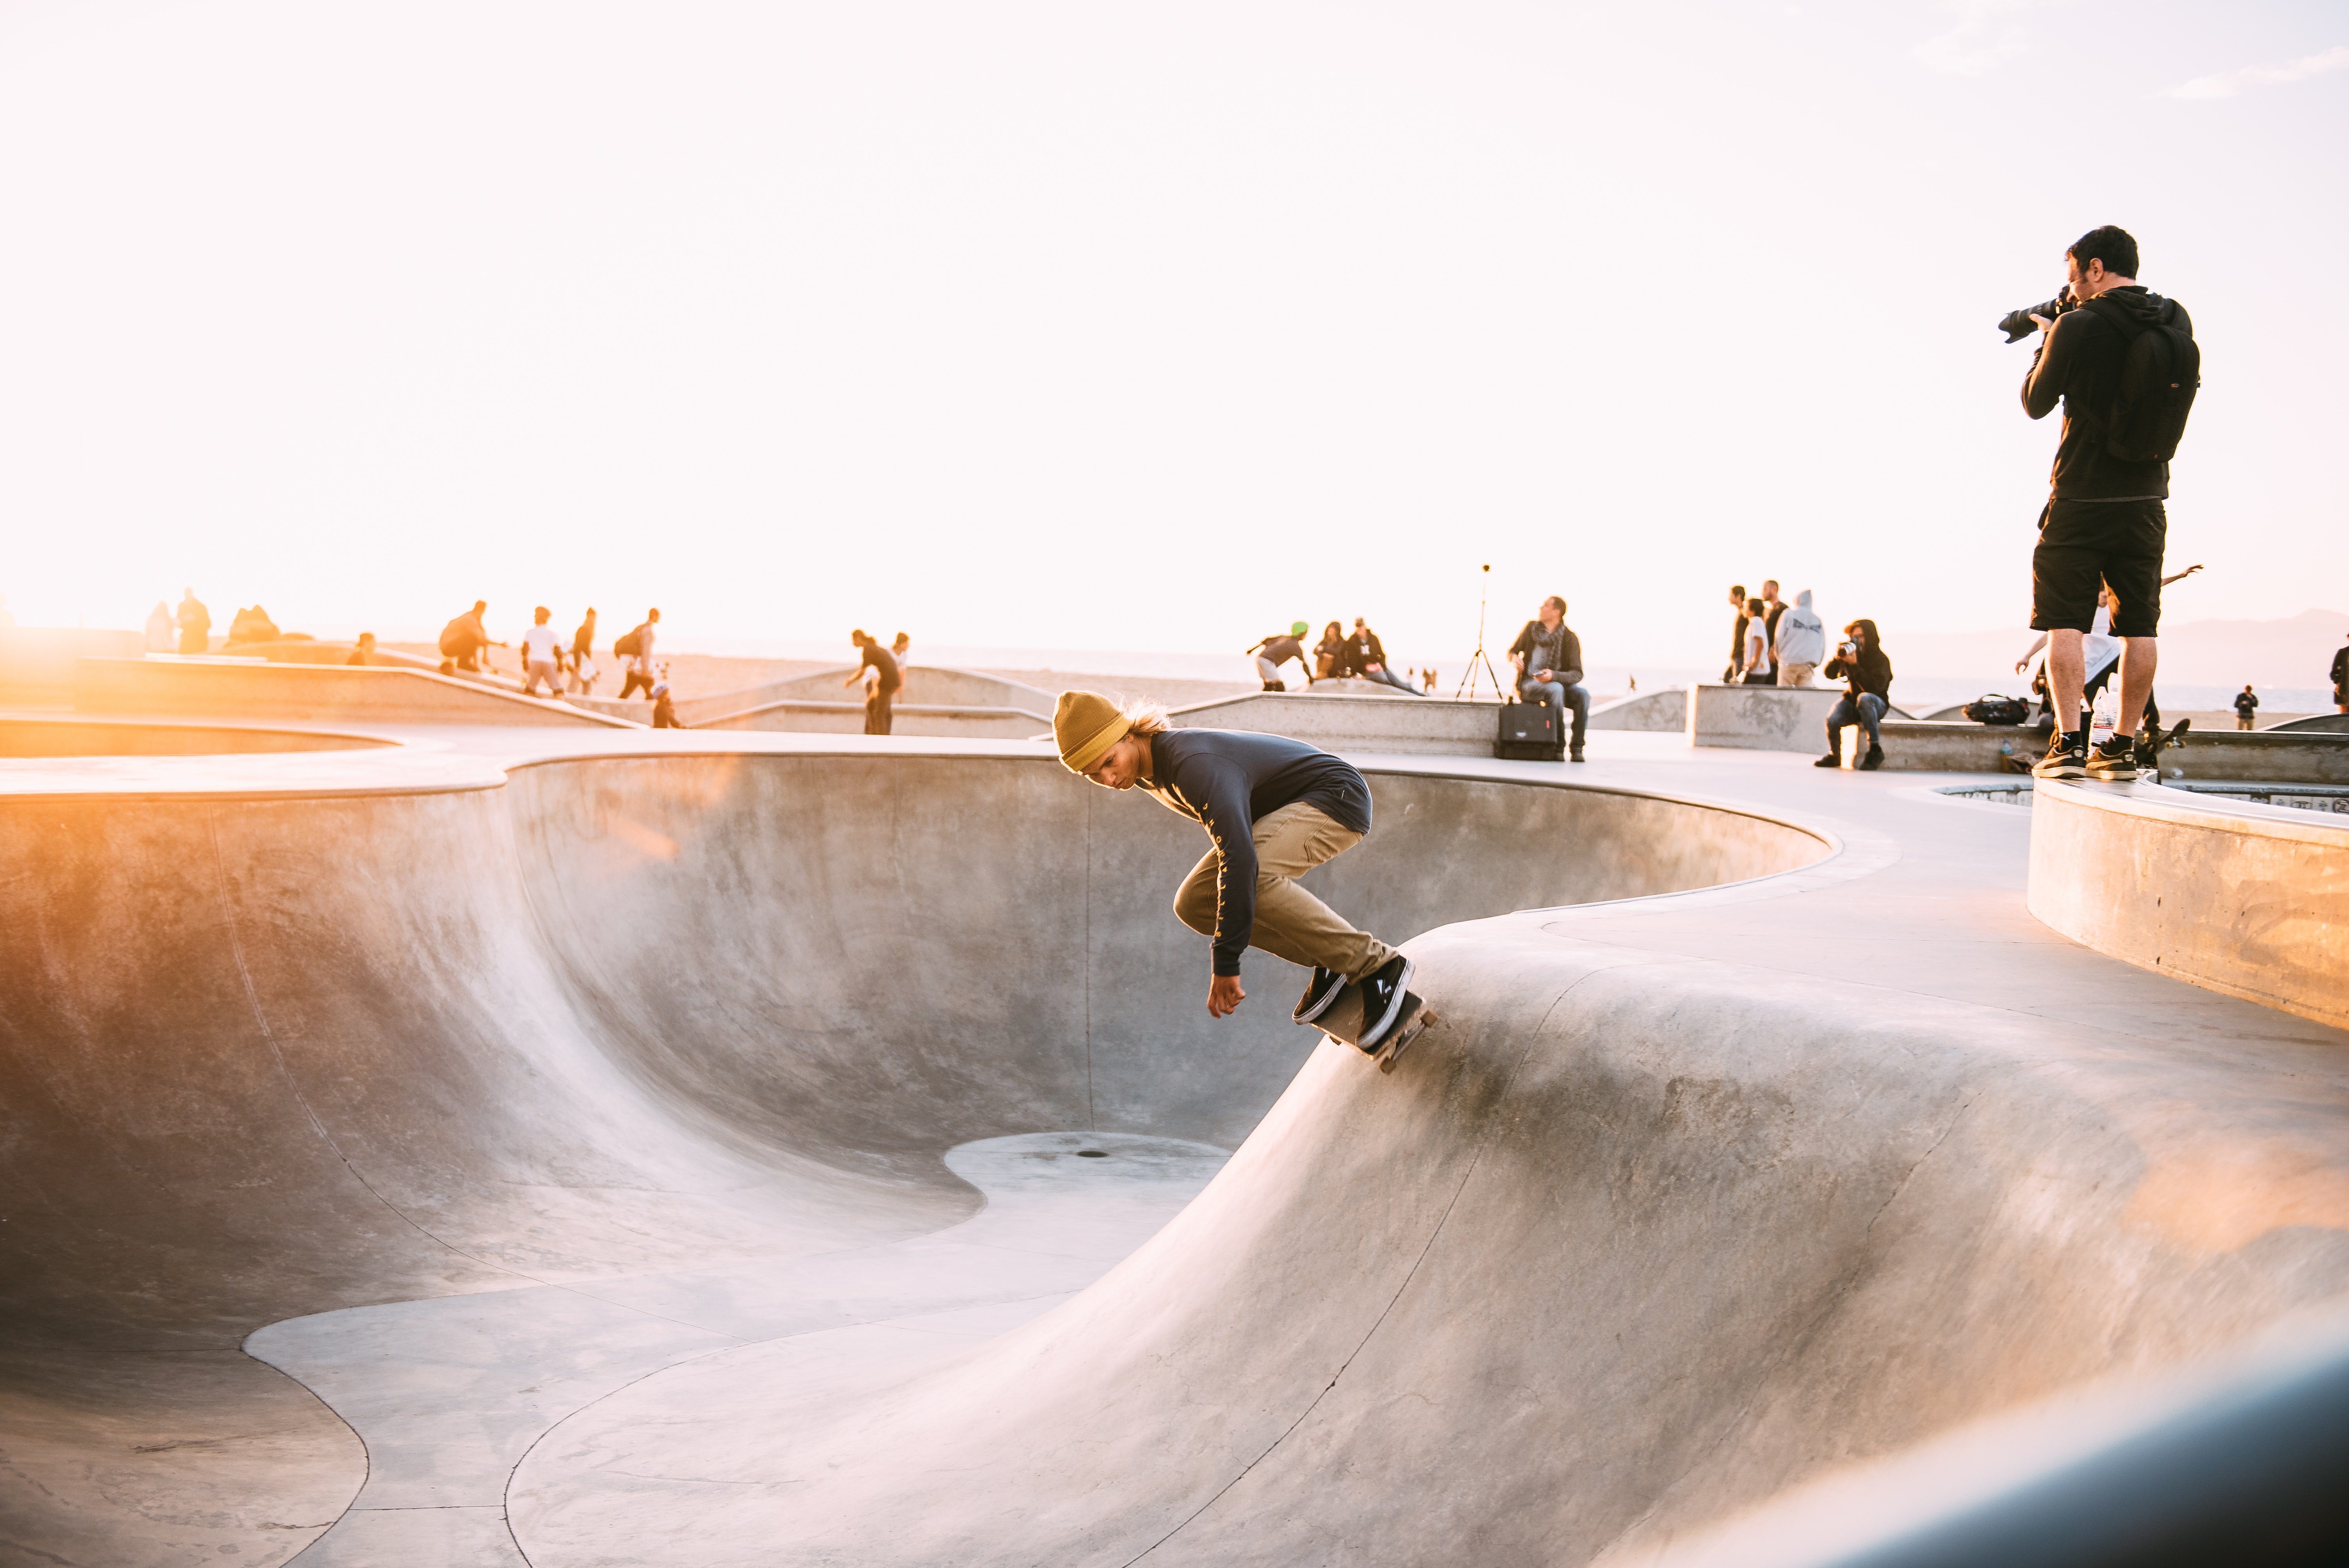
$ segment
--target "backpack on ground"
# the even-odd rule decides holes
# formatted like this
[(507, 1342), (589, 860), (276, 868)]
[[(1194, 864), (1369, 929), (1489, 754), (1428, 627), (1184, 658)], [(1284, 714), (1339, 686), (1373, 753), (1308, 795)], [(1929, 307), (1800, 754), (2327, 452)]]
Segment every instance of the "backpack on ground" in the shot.
[(1978, 723), (1995, 726), (2011, 726), (2023, 724), (2029, 717), (2032, 706), (2027, 699), (1992, 694), (1983, 696), (1965, 705), (1961, 711), (1966, 719)]
[(2090, 300), (2085, 304), (2124, 337), (2123, 362), (2113, 402), (2104, 417), (2104, 449), (2111, 457), (2128, 463), (2174, 459), (2199, 384), (2199, 353), (2188, 326), (2180, 324), (2177, 302), (2154, 295), (2159, 301), (2155, 322), (2147, 325), (2116, 303), (2111, 309), (2095, 310), (2101, 300)]
[(639, 633), (643, 629), (639, 626), (622, 634), (614, 642), (614, 656), (620, 658), (632, 658), (638, 655), (641, 646)]
[(1495, 751), (1495, 758), (1544, 761), (1562, 761), (1566, 746), (1560, 735), (1560, 709), (1541, 703), (1504, 703), (1499, 709), (1500, 717)]

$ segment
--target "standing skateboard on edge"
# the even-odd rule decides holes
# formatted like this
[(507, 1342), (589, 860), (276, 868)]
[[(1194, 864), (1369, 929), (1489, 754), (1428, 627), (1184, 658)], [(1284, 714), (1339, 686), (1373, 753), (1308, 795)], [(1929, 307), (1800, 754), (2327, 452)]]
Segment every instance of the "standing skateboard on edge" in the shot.
[(2134, 757), (2139, 769), (2158, 780), (2159, 770), (2158, 758), (2160, 751), (2172, 747), (2183, 747), (2183, 738), (2192, 723), (2191, 718), (2183, 718), (2165, 733), (2157, 727), (2137, 737)]
[(1392, 1073), (1396, 1059), (1427, 1027), (1440, 1021), (1435, 1011), (1425, 1006), (1420, 995), (1407, 989), (1396, 1016), (1381, 1037), (1366, 1047), (1361, 1038), (1365, 1025), (1362, 988), (1349, 980), (1324, 1013), (1311, 1020), (1311, 1026), (1319, 1028), (1328, 1037), (1355, 1048), (1376, 1060), (1381, 1073)]

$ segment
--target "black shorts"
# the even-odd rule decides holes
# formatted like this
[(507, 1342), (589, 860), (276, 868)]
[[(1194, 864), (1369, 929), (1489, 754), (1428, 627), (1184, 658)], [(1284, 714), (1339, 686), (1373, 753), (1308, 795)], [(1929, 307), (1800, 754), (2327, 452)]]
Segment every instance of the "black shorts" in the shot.
[(2162, 500), (2088, 501), (2051, 500), (2042, 514), (2040, 541), (2033, 554), (2033, 630), (2090, 630), (2101, 583), (2108, 583), (2120, 601), (2111, 633), (2119, 637), (2153, 637), (2158, 624), (2161, 570), (2166, 537), (2166, 511)]

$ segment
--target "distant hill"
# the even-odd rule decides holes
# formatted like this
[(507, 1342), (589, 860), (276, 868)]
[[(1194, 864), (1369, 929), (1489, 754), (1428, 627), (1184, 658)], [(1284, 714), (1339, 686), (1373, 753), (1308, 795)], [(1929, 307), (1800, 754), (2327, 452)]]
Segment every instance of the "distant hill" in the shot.
[[(2349, 613), (2312, 608), (2292, 618), (2272, 621), (2207, 620), (2165, 624), (2160, 635), (2162, 681), (2229, 687), (2250, 682), (2264, 686), (2319, 687), (2324, 686), (2333, 654), (2349, 634)], [(1885, 627), (1887, 651), (1902, 676), (1988, 678), (2010, 670), (2035, 635), (2026, 629), (1962, 633), (1899, 633)]]

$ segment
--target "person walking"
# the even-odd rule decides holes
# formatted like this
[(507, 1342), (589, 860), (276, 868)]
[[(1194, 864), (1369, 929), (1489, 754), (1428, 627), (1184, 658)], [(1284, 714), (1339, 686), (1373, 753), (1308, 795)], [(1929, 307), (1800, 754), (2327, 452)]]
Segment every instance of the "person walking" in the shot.
[[(2043, 337), (2021, 391), (2025, 413), (2042, 419), (2061, 402), (2065, 413), (2033, 559), (2033, 629), (2048, 633), (2048, 674), (2056, 721), (2047, 753), (2032, 769), (2040, 778), (2133, 780), (2140, 772), (2136, 736), (2156, 674), (2170, 450), (2182, 428), (2181, 403), (2199, 378), (2199, 359), (2187, 311), (2138, 284), (2139, 247), (2127, 232), (2108, 224), (2085, 234), (2065, 252), (2067, 292), (2079, 304), (2052, 319), (2033, 315)], [(2092, 750), (2082, 714), (2084, 639), (2089, 634), (2101, 584), (2116, 594), (2121, 607), (2110, 628), (2121, 645), (2116, 734)], [(2148, 356), (2165, 368), (2134, 402), (2124, 401), (2126, 370)]]
[(561, 669), (562, 644), (559, 633), (551, 625), (551, 611), (542, 604), (533, 610), (533, 623), (522, 636), (522, 653), (524, 673), (523, 696), (535, 696), (538, 685), (543, 680), (548, 696), (559, 700), (563, 692)]
[(1307, 685), (1312, 681), (1311, 668), (1301, 641), (1309, 629), (1307, 622), (1296, 621), (1286, 634), (1275, 634), (1261, 639), (1245, 652), (1253, 656), (1265, 691), (1284, 692), (1288, 689), (1279, 674), (1279, 666), (1293, 660), (1306, 675)]
[(1773, 651), (1777, 671), (1776, 683), (1785, 687), (1809, 687), (1815, 672), (1826, 653), (1824, 622), (1814, 609), (1812, 590), (1799, 591), (1795, 601), (1779, 619), (1773, 635)]
[(1085, 691), (1067, 691), (1057, 699), (1052, 729), (1060, 758), (1071, 773), (1114, 790), (1140, 788), (1168, 808), (1202, 824), (1214, 846), (1183, 881), (1174, 908), (1185, 925), (1210, 939), (1211, 977), (1207, 1004), (1211, 1016), (1226, 1017), (1244, 1002), (1240, 954), (1250, 945), (1312, 971), (1291, 1018), (1306, 1024), (1322, 1016), (1350, 983), (1360, 986), (1364, 1006), (1361, 1049), (1372, 1056), (1401, 1009), (1413, 973), (1413, 962), (1389, 944), (1350, 924), (1296, 880), (1361, 841), (1372, 825), (1368, 785), (1351, 764), (1298, 740), (1272, 735), (1171, 727), (1163, 708)]
[(569, 689), (574, 695), (589, 695), (599, 673), (594, 662), (592, 650), (596, 633), (597, 611), (590, 605), (585, 612), (582, 622), (574, 631), (569, 655)]
[(660, 611), (656, 607), (648, 610), (646, 620), (615, 643), (616, 655), (623, 659), (624, 682), (618, 699), (625, 700), (640, 689), (649, 697), (656, 678), (654, 654)]
[(1728, 664), (1722, 677), (1724, 684), (1738, 684), (1741, 676), (1748, 614), (1746, 606), (1749, 602), (1744, 584), (1732, 584), (1727, 596), (1735, 614)]
[(1740, 665), (1741, 684), (1748, 686), (1775, 686), (1776, 682), (1770, 645), (1769, 622), (1764, 600), (1757, 597), (1749, 600), (1745, 625), (1745, 645)]
[(212, 622), (207, 608), (195, 597), (191, 587), (183, 588), (183, 598), (177, 608), (176, 620), (180, 634), (179, 651), (182, 655), (202, 655), (209, 652), (209, 636)]
[(876, 675), (866, 699), (865, 735), (887, 736), (892, 732), (894, 698), (903, 680), (890, 652), (862, 629), (852, 631), (852, 643), (860, 649), (860, 664), (841, 685), (856, 685), (868, 667)]
[(1857, 723), (1866, 731), (1869, 745), (1857, 764), (1858, 770), (1875, 770), (1883, 765), (1880, 723), (1889, 707), (1889, 692), (1894, 672), (1882, 648), (1875, 622), (1866, 618), (1856, 620), (1845, 628), (1845, 639), (1823, 670), (1829, 679), (1846, 678), (1847, 690), (1826, 720), (1828, 752), (1814, 763), (1815, 767), (1841, 769), (1841, 733), (1845, 726)]
[(1568, 606), (1562, 596), (1551, 595), (1541, 601), (1536, 618), (1526, 622), (1506, 652), (1515, 670), (1519, 696), (1558, 710), (1572, 710), (1569, 761), (1582, 763), (1589, 703), (1578, 636), (1564, 623)]
[(1352, 634), (1349, 639), (1350, 661), (1360, 678), (1389, 686), (1414, 696), (1424, 696), (1423, 692), (1388, 667), (1381, 642), (1375, 632), (1368, 626), (1363, 617), (1356, 616)]
[(2238, 716), (2238, 730), (2248, 731), (2256, 728), (2256, 714), (2260, 702), (2251, 684), (2248, 683), (2234, 699), (2232, 705)]

